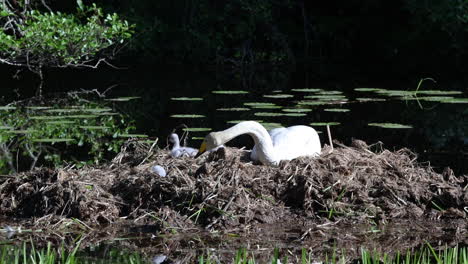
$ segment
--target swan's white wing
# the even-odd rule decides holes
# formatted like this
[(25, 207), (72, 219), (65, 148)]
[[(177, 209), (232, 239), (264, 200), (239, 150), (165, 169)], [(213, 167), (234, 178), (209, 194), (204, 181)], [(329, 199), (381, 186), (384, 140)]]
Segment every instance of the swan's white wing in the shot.
[(270, 133), (273, 142), (273, 146), (280, 160), (290, 160), (302, 156), (314, 156), (320, 154), (321, 148), (320, 140), (318, 135), (316, 131), (312, 128), (307, 126), (303, 126), (299, 125), (286, 128), (280, 128), (274, 129), (273, 133)]

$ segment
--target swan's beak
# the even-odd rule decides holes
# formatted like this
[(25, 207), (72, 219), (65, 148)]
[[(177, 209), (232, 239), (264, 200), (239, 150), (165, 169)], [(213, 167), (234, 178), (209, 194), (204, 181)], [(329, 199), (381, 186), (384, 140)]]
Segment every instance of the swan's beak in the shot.
[(201, 145), (197, 154), (195, 157), (196, 158), (197, 158), (205, 152), (206, 152), (206, 142), (203, 142)]

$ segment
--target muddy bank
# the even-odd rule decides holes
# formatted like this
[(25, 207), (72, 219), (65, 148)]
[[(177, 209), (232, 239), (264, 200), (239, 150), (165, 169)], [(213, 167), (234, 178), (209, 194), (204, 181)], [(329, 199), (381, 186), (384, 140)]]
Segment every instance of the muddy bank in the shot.
[[(468, 175), (455, 176), (448, 167), (442, 174), (435, 173), (429, 166), (418, 163), (415, 154), (406, 149), (391, 151), (383, 149), (380, 144), (369, 146), (361, 141), (354, 141), (351, 146), (340, 146), (331, 151), (327, 147), (319, 158), (302, 158), (289, 162), (282, 162), (279, 167), (269, 167), (252, 163), (248, 159), (248, 152), (230, 148), (197, 159), (183, 158), (172, 159), (166, 150), (150, 150), (150, 146), (133, 141), (127, 144), (111, 163), (100, 167), (76, 169), (54, 169), (42, 168), (29, 172), (0, 178), (0, 214), (9, 219), (21, 219), (37, 226), (55, 225), (66, 219), (75, 218), (90, 226), (103, 225), (130, 220), (139, 225), (151, 225), (161, 232), (179, 229), (188, 230), (255, 230), (256, 226), (264, 224), (291, 223), (297, 226), (332, 223), (341, 221), (371, 224), (383, 224), (394, 219), (466, 219), (468, 212)], [(162, 178), (150, 170), (155, 164), (165, 168), (167, 176)]]

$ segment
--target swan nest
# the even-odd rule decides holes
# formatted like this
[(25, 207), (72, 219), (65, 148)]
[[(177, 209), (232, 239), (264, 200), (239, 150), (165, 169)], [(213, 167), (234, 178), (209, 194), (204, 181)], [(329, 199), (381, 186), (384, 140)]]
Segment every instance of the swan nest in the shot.
[[(254, 164), (249, 160), (247, 151), (232, 148), (222, 149), (198, 159), (188, 158), (171, 158), (168, 150), (152, 150), (149, 145), (129, 140), (112, 162), (98, 167), (49, 169), (44, 168), (0, 178), (0, 214), (7, 219), (26, 218), (34, 225), (50, 225), (67, 219), (76, 218), (87, 225), (93, 226), (131, 220), (135, 224), (155, 224), (161, 233), (171, 228), (221, 230), (246, 230), (261, 224), (285, 224), (292, 223), (296, 226), (315, 225), (341, 221), (369, 223), (384, 223), (393, 219), (451, 219), (465, 224), (468, 213), (468, 175), (454, 175), (451, 169), (447, 168), (439, 175), (430, 166), (418, 163), (415, 154), (407, 149), (392, 151), (384, 149), (381, 144), (368, 145), (362, 141), (356, 140), (349, 146), (339, 145), (332, 151), (326, 147), (318, 158), (301, 158), (272, 167)], [(160, 177), (151, 171), (153, 165), (161, 165), (167, 172), (167, 177)]]

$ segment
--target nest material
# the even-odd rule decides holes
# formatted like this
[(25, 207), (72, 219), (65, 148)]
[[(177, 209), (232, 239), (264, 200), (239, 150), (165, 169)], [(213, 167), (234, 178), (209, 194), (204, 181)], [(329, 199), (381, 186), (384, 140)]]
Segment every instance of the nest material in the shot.
[[(207, 228), (220, 230), (266, 223), (302, 223), (346, 219), (369, 221), (403, 218), (409, 219), (422, 217), (435, 218), (467, 218), (468, 192), (467, 188), (468, 176), (455, 177), (449, 168), (441, 174), (436, 173), (428, 166), (422, 166), (416, 162), (416, 155), (406, 148), (394, 152), (382, 149), (374, 152), (362, 141), (354, 141), (351, 147), (341, 146), (331, 151), (326, 148), (318, 158), (301, 158), (288, 162), (283, 162), (277, 167), (268, 167), (247, 161), (248, 152), (232, 148), (222, 149), (204, 158), (171, 158), (166, 150), (151, 152), (144, 145), (126, 146), (113, 162), (98, 168), (68, 169), (40, 169), (15, 175), (0, 181), (0, 214), (9, 217), (35, 218), (53, 215), (62, 218), (77, 218), (88, 224), (112, 223), (123, 217), (141, 223), (158, 221), (160, 228)], [(160, 165), (166, 169), (168, 177), (159, 177), (150, 170), (153, 165)]]

